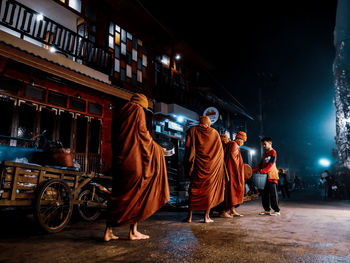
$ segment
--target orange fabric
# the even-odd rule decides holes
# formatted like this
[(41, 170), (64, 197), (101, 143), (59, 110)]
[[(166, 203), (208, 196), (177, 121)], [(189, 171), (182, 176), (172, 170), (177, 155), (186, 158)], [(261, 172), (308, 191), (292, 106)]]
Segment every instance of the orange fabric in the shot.
[(110, 205), (110, 211), (107, 223), (112, 226), (137, 223), (149, 217), (165, 204), (169, 199), (169, 190), (165, 160), (162, 147), (157, 144), (152, 138), (146, 127), (146, 120), (143, 108), (137, 104), (129, 102), (121, 109), (115, 134), (116, 142), (115, 153), (113, 157), (115, 164), (115, 170), (113, 176), (113, 187)]
[(227, 135), (225, 134), (221, 134), (220, 137), (223, 144), (224, 145), (228, 143), (229, 141), (229, 139)]
[(245, 143), (247, 140), (247, 136), (245, 132), (241, 131), (240, 131), (236, 134), (235, 139), (242, 139)]
[(211, 124), (210, 118), (207, 116), (200, 116), (199, 123), (200, 121), (200, 124), (206, 125), (210, 126)]
[(130, 101), (136, 103), (140, 105), (144, 108), (147, 109), (148, 107), (148, 101), (146, 96), (142, 94), (138, 93), (134, 94), (130, 99)]
[(230, 209), (234, 206), (243, 203), (244, 192), (245, 190), (244, 169), (244, 165), (242, 157), (238, 145), (235, 141), (231, 141), (226, 145), (225, 150), (225, 162), (226, 166), (229, 176), (230, 180), (226, 183), (225, 198), (225, 208)]
[(189, 203), (190, 210), (206, 210), (215, 206), (222, 202), (224, 199), (225, 177), (224, 154), (222, 144), (218, 132), (214, 129), (206, 125), (200, 124), (189, 129), (186, 138), (186, 148), (184, 162), (186, 175), (190, 176), (191, 183), (189, 192), (190, 194)]

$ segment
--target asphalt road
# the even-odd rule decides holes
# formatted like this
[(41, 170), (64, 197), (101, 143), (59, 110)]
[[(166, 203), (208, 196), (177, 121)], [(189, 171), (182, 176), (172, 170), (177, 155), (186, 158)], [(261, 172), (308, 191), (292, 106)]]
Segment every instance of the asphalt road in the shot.
[(58, 234), (44, 234), (36, 227), (32, 217), (18, 211), (2, 211), (0, 217), (0, 262), (158, 262), (328, 262), (350, 262), (350, 201), (320, 201), (314, 191), (306, 191), (302, 193), (292, 193), (292, 199), (280, 202), (281, 216), (277, 217), (265, 216), (259, 216), (258, 212), (262, 211), (260, 200), (248, 201), (238, 208), (239, 212), (243, 213), (245, 217), (229, 219), (214, 217), (214, 223), (206, 224), (201, 222), (203, 212), (195, 212), (192, 224), (182, 222), (186, 215), (186, 211), (171, 211), (167, 210), (159, 211), (146, 221), (140, 223), (139, 230), (151, 236), (150, 240), (134, 241), (127, 240), (128, 227), (115, 228), (115, 232), (121, 239), (105, 243), (102, 238), (105, 225), (103, 218), (93, 223), (84, 222), (77, 218), (73, 218), (67, 228)]

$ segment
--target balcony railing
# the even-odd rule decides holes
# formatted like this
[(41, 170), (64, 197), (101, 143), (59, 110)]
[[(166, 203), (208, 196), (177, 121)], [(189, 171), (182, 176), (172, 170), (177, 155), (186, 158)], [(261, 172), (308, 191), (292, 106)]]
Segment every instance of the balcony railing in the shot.
[(71, 30), (16, 1), (12, 0), (0, 0), (1, 5), (0, 8), (0, 25), (18, 33), (23, 40), (29, 38), (39, 42), (47, 49), (51, 47), (73, 60), (88, 66), (104, 73), (109, 74), (110, 70), (111, 52), (95, 46), (95, 43)]

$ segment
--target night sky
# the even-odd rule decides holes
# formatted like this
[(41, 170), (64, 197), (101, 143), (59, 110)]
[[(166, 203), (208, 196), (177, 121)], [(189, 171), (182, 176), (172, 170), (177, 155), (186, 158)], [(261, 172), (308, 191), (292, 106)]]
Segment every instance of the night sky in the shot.
[[(264, 121), (264, 136), (271, 136), (278, 154), (278, 164), (287, 168), (290, 165), (303, 169), (307, 167), (315, 168), (319, 157), (332, 157), (332, 148), (335, 148), (335, 109), (333, 103), (333, 93), (334, 89), (332, 68), (335, 52), (333, 44), (333, 35), (336, 11), (336, 1), (302, 1), (298, 0), (272, 1), (230, 1), (235, 4), (228, 5), (229, 1), (211, 1), (207, 4), (203, 1), (145, 1), (141, 1), (159, 21), (173, 30), (179, 40), (183, 39), (216, 67), (215, 76), (245, 107), (248, 113), (257, 120), (259, 111), (258, 104), (258, 88), (262, 86)], [(248, 126), (248, 146), (259, 147), (259, 121), (249, 121)]]

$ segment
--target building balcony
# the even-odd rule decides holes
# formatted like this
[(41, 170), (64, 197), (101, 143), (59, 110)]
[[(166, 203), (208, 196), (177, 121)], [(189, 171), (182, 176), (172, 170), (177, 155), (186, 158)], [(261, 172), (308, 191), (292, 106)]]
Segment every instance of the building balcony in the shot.
[[(73, 30), (73, 26), (68, 27), (61, 24), (67, 25), (74, 23), (77, 24), (77, 16), (67, 18), (73, 23), (68, 23), (64, 19), (65, 15), (64, 12), (70, 12), (63, 7), (52, 1), (46, 1), (46, 4), (57, 5), (57, 10), (52, 10), (50, 15), (61, 11), (63, 12), (61, 16), (56, 15), (55, 18), (61, 18), (60, 23), (33, 9), (36, 5), (40, 11), (40, 1), (29, 1), (32, 8), (13, 0), (2, 0), (0, 8), (0, 30), (47, 50), (47, 52), (64, 57), (60, 59), (61, 65), (89, 76), (93, 78), (106, 83), (110, 83), (108, 76), (110, 72), (112, 55), (108, 50), (96, 46), (95, 43)], [(64, 58), (81, 65), (81, 67), (68, 62)], [(16, 41), (16, 46), (12, 43), (7, 43), (21, 49), (17, 44), (21, 41)], [(36, 54), (30, 50), (24, 50), (28, 52)], [(94, 69), (96, 72), (92, 71), (86, 68)], [(0, 41), (4, 41), (2, 36)], [(46, 57), (44, 58), (51, 61), (51, 60)]]

